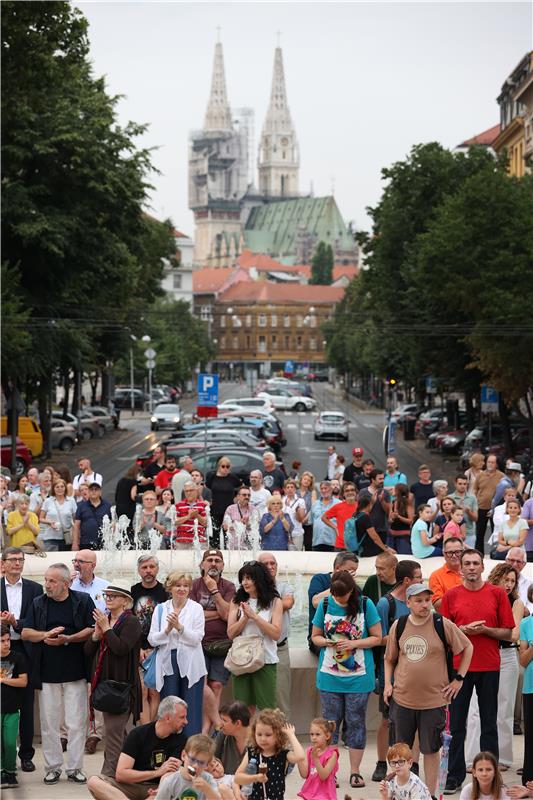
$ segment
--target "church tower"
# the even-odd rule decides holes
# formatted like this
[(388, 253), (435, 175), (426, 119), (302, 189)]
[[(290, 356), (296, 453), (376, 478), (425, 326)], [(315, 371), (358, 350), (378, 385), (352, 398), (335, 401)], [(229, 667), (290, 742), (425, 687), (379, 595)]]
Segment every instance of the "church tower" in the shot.
[(270, 101), (262, 131), (258, 156), (259, 194), (271, 197), (294, 197), (298, 195), (299, 173), (299, 154), (298, 143), (288, 107), (282, 53), (282, 49), (278, 46), (275, 51), (273, 76)]
[(232, 125), (231, 112), (227, 96), (222, 44), (217, 41), (215, 48), (212, 75), (211, 90), (205, 115), (204, 122), (204, 131), (232, 131)]

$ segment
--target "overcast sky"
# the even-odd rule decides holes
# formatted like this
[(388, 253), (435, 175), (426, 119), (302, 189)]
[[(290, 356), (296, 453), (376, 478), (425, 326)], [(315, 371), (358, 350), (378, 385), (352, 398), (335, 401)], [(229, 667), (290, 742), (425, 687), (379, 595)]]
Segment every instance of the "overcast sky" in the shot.
[(281, 32), (289, 104), (300, 147), (300, 191), (308, 191), (312, 181), (315, 196), (334, 193), (343, 217), (368, 230), (367, 206), (377, 204), (382, 190), (381, 168), (405, 157), (413, 144), (437, 140), (449, 148), (499, 122), (496, 98), (506, 77), (532, 45), (532, 2), (382, 3), (374, 1), (365, 3), (277, 3), (85, 2), (77, 4), (87, 17), (95, 75), (105, 75), (110, 93), (125, 95), (119, 106), (120, 119), (149, 123), (150, 127), (141, 144), (157, 148), (153, 160), (161, 174), (154, 177), (153, 214), (171, 218), (176, 227), (192, 236), (194, 222), (187, 204), (187, 151), (189, 130), (201, 128), (209, 92), (214, 45), (220, 25), (225, 60), (227, 87), (231, 105), (254, 107), (257, 144), (268, 103), (277, 30)]

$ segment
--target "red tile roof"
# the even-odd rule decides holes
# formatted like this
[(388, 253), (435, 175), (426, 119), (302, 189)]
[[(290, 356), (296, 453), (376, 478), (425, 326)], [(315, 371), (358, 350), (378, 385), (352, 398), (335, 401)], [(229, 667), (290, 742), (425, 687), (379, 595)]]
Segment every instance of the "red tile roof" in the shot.
[(231, 268), (204, 268), (193, 272), (193, 293), (198, 294), (215, 293), (226, 287), (231, 285), (235, 282), (248, 281), (252, 281), (247, 270)]
[(253, 301), (259, 303), (280, 303), (327, 304), (340, 302), (344, 294), (344, 288), (340, 287), (293, 284), (288, 285), (265, 282), (243, 281), (234, 284), (218, 294), (217, 300), (223, 303), (248, 302)]
[[(277, 272), (298, 273), (304, 275), (308, 280), (311, 275), (311, 268), (310, 264), (290, 265), (283, 264), (266, 254), (254, 254), (249, 250), (245, 250), (239, 257), (237, 262), (241, 268), (247, 269), (254, 268), (259, 272)], [(351, 279), (358, 273), (358, 268), (356, 264), (351, 263), (346, 265), (336, 265), (333, 269), (333, 280), (337, 281), (340, 277), (345, 276)]]
[(254, 267), (259, 270), (275, 270), (279, 271), (284, 269), (285, 265), (266, 254), (256, 254), (249, 250), (244, 250), (237, 260), (238, 265), (243, 268), (249, 268)]
[(481, 133), (476, 135), (469, 139), (464, 141), (459, 147), (464, 147), (478, 144), (480, 145), (491, 146), (496, 139), (500, 132), (500, 125), (499, 123)]

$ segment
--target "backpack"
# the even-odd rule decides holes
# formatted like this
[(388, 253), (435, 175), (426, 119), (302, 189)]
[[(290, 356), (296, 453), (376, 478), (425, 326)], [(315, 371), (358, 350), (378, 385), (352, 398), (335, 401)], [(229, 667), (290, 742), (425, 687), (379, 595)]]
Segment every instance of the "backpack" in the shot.
[[(443, 645), (445, 653), (448, 676), (450, 683), (454, 678), (455, 672), (453, 664), (453, 653), (446, 639), (443, 618), (439, 613), (432, 613), (434, 629)], [(400, 649), (400, 639), (405, 629), (406, 623), (409, 615), (404, 615), (398, 619), (398, 622), (396, 630), (396, 642), (399, 651)]]
[(356, 512), (356, 514), (346, 520), (344, 528), (344, 536), (345, 550), (352, 552), (357, 555), (361, 555), (362, 547), (367, 536), (366, 532), (360, 540), (357, 533), (357, 521), (362, 517), (364, 512)]
[[(396, 609), (396, 601), (391, 592), (387, 592), (383, 597), (388, 601), (388, 629), (389, 633), (395, 619)], [(373, 654), (376, 674), (378, 677), (381, 664), (383, 660), (386, 647), (381, 645), (373, 648)]]

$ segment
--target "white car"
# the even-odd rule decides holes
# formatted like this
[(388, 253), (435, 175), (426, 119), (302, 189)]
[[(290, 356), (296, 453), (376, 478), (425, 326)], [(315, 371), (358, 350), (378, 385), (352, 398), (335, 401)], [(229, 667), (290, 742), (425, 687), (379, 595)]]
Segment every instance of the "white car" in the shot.
[(345, 441), (349, 441), (349, 422), (347, 418), (343, 413), (335, 411), (322, 411), (315, 422), (314, 433), (314, 439), (317, 440), (324, 438), (340, 439)]
[(181, 425), (181, 414), (179, 406), (175, 404), (159, 404), (154, 410), (151, 419), (151, 430), (155, 431), (163, 429), (177, 430)]
[(243, 408), (262, 409), (269, 412), (274, 411), (274, 405), (267, 399), (259, 397), (245, 397), (239, 398), (228, 399), (219, 404), (219, 409), (223, 409), (224, 407), (229, 406), (236, 408)]
[(276, 409), (292, 410), (299, 411), (310, 411), (316, 408), (316, 401), (312, 398), (296, 394), (284, 388), (271, 387), (268, 392), (262, 392), (257, 396), (270, 400)]
[(397, 422), (401, 424), (406, 416), (415, 415), (419, 410), (418, 404), (405, 404), (398, 407), (391, 413), (391, 418)]

